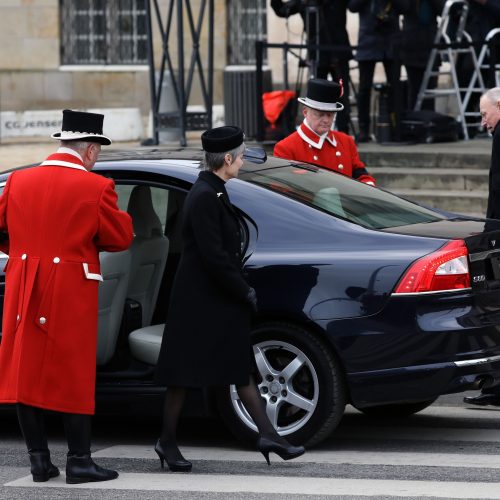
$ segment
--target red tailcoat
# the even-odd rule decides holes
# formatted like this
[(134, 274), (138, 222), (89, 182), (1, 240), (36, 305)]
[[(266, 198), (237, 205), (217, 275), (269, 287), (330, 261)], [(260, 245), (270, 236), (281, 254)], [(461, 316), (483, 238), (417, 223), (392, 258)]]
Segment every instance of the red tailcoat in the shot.
[(358, 180), (365, 183), (375, 184), (375, 179), (369, 175), (364, 163), (360, 160), (357, 148), (352, 137), (344, 133), (336, 131), (331, 131), (325, 136), (319, 136), (314, 132), (303, 122), (296, 131), (275, 145), (274, 155), (281, 158), (306, 162), (322, 166)]
[(0, 403), (21, 403), (51, 410), (72, 413), (93, 414), (95, 404), (96, 347), (98, 304), (98, 289), (100, 278), (99, 251), (121, 251), (129, 246), (133, 237), (131, 218), (127, 213), (119, 210), (113, 181), (85, 170), (80, 159), (62, 149), (37, 167), (15, 171), (9, 177), (3, 194), (0, 198), (0, 230), (9, 232), (9, 243), (1, 249), (9, 254), (6, 270), (6, 284), (0, 352)]

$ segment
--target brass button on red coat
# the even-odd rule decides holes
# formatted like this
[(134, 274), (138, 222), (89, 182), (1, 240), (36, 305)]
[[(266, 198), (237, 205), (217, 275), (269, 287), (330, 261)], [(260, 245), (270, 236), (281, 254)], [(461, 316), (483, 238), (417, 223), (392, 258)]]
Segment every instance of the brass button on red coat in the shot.
[(21, 257), (22, 260), (26, 260), (27, 256), (27, 254), (23, 254)]
[(344, 168), (343, 164), (339, 164), (338, 167), (340, 170), (344, 169)]
[(318, 160), (318, 156), (314, 155), (313, 158), (313, 159), (317, 161)]
[(40, 324), (44, 325), (46, 322), (46, 318), (44, 317), (40, 317), (39, 320)]

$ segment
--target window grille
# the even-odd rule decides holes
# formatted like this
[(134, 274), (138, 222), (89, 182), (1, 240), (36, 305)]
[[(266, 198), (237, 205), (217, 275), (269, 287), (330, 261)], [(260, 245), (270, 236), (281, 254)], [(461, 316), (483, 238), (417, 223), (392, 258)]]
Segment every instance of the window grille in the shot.
[(147, 51), (146, 0), (60, 0), (61, 10), (61, 51), (62, 63), (66, 65), (83, 65), (88, 64), (109, 65), (148, 64)]
[[(228, 32), (229, 36), (228, 53), (229, 64), (233, 65), (244, 64), (255, 64), (255, 40), (266, 40), (267, 32), (267, 23), (266, 0), (229, 0), (228, 5)], [(267, 60), (266, 53), (263, 60)]]

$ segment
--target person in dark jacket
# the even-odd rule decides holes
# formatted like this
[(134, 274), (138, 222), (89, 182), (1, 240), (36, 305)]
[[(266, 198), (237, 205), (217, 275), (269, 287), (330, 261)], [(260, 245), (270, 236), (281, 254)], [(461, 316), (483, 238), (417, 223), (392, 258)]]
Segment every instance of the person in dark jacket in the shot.
[[(489, 219), (500, 219), (500, 111), (500, 87), (496, 87), (487, 91), (480, 99), (481, 124), (493, 137), (490, 172), (489, 173), (489, 192), (486, 217)], [(500, 386), (484, 389), (479, 396), (463, 398), (465, 403), (483, 406), (489, 405), (500, 406)]]
[[(414, 109), (422, 81), (437, 31), (437, 18), (443, 11), (445, 0), (393, 0), (394, 7), (403, 15), (403, 23), (398, 45), (399, 49), (399, 56), (406, 69), (408, 85), (408, 96), (407, 109)], [(425, 99), (421, 108), (434, 110), (434, 99)], [(437, 76), (433, 76), (429, 81), (429, 89), (437, 87)]]
[[(314, 77), (326, 79), (330, 74), (334, 81), (342, 80), (344, 85), (344, 94), (341, 102), (344, 106), (344, 113), (337, 117), (336, 126), (339, 131), (349, 133), (350, 112), (349, 93), (349, 61), (352, 57), (352, 52), (350, 48), (350, 43), (346, 27), (347, 7), (348, 0), (318, 0), (309, 4), (302, 0), (290, 0), (285, 2), (281, 0), (271, 0), (271, 6), (277, 16), (286, 18), (299, 13), (303, 20), (309, 43), (313, 43), (317, 40), (320, 44), (337, 46), (336, 50), (330, 51), (319, 51), (317, 70)], [(315, 12), (307, 9), (316, 4), (319, 15), (318, 23), (319, 27), (319, 37), (316, 32), (316, 21), (313, 17), (308, 23), (308, 12)], [(310, 57), (314, 57), (315, 53), (311, 51)]]
[[(359, 13), (359, 20), (360, 24), (358, 38), (358, 48), (355, 56), (359, 66), (358, 115), (359, 129), (358, 142), (366, 142), (370, 140), (370, 116), (371, 88), (373, 83), (374, 71), (377, 62), (383, 63), (387, 81), (389, 85), (389, 89), (394, 86), (399, 77), (399, 68), (394, 68), (394, 53), (393, 46), (395, 39), (399, 32), (399, 13), (395, 10), (392, 0), (349, 0), (348, 9), (354, 13)], [(389, 102), (393, 102), (390, 97)]]
[(240, 220), (229, 199), (225, 183), (236, 176), (243, 163), (244, 135), (239, 127), (225, 126), (205, 131), (201, 138), (205, 155), (204, 168), (185, 200), (182, 225), (183, 246), (180, 263), (174, 280), (168, 314), (156, 372), (156, 382), (167, 385), (162, 432), (155, 447), (163, 468), (164, 460), (172, 471), (190, 471), (193, 465), (181, 455), (176, 442), (177, 423), (188, 387), (198, 387), (236, 385), (239, 397), (259, 430), (257, 445), (269, 464), (269, 452), (273, 451), (286, 461), (305, 453), (303, 446), (293, 446), (279, 436), (267, 416), (263, 402), (252, 376), (253, 363), (250, 336), (251, 314), (257, 310), (256, 292), (243, 278), (240, 224)]

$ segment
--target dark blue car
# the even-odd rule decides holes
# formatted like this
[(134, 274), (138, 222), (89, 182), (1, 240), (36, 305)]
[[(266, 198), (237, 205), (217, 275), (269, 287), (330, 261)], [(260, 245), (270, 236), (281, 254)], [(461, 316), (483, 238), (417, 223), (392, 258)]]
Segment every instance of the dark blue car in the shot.
[[(259, 310), (252, 329), (259, 387), (269, 415), (277, 429), (292, 441), (313, 445), (329, 435), (338, 424), (348, 403), (369, 414), (410, 415), (430, 405), (439, 395), (499, 384), (500, 372), (500, 222), (471, 219), (438, 212), (407, 201), (382, 190), (311, 165), (270, 158), (261, 164), (245, 163), (239, 178), (228, 183), (228, 192), (241, 217), (246, 278), (257, 291)], [(163, 332), (170, 288), (181, 250), (180, 217), (183, 201), (199, 172), (200, 150), (159, 150), (105, 153), (93, 172), (115, 179), (120, 207), (132, 214), (136, 236), (130, 250), (116, 254), (101, 253), (103, 281), (100, 290), (97, 397), (98, 411), (158, 411), (165, 387), (154, 386), (152, 378)], [(238, 436), (252, 438), (255, 427), (233, 388), (215, 388), (209, 392), (193, 391), (186, 409), (188, 414), (220, 414)], [(197, 305), (193, 302), (191, 314), (197, 314)], [(8, 172), (0, 177), (3, 186)]]

